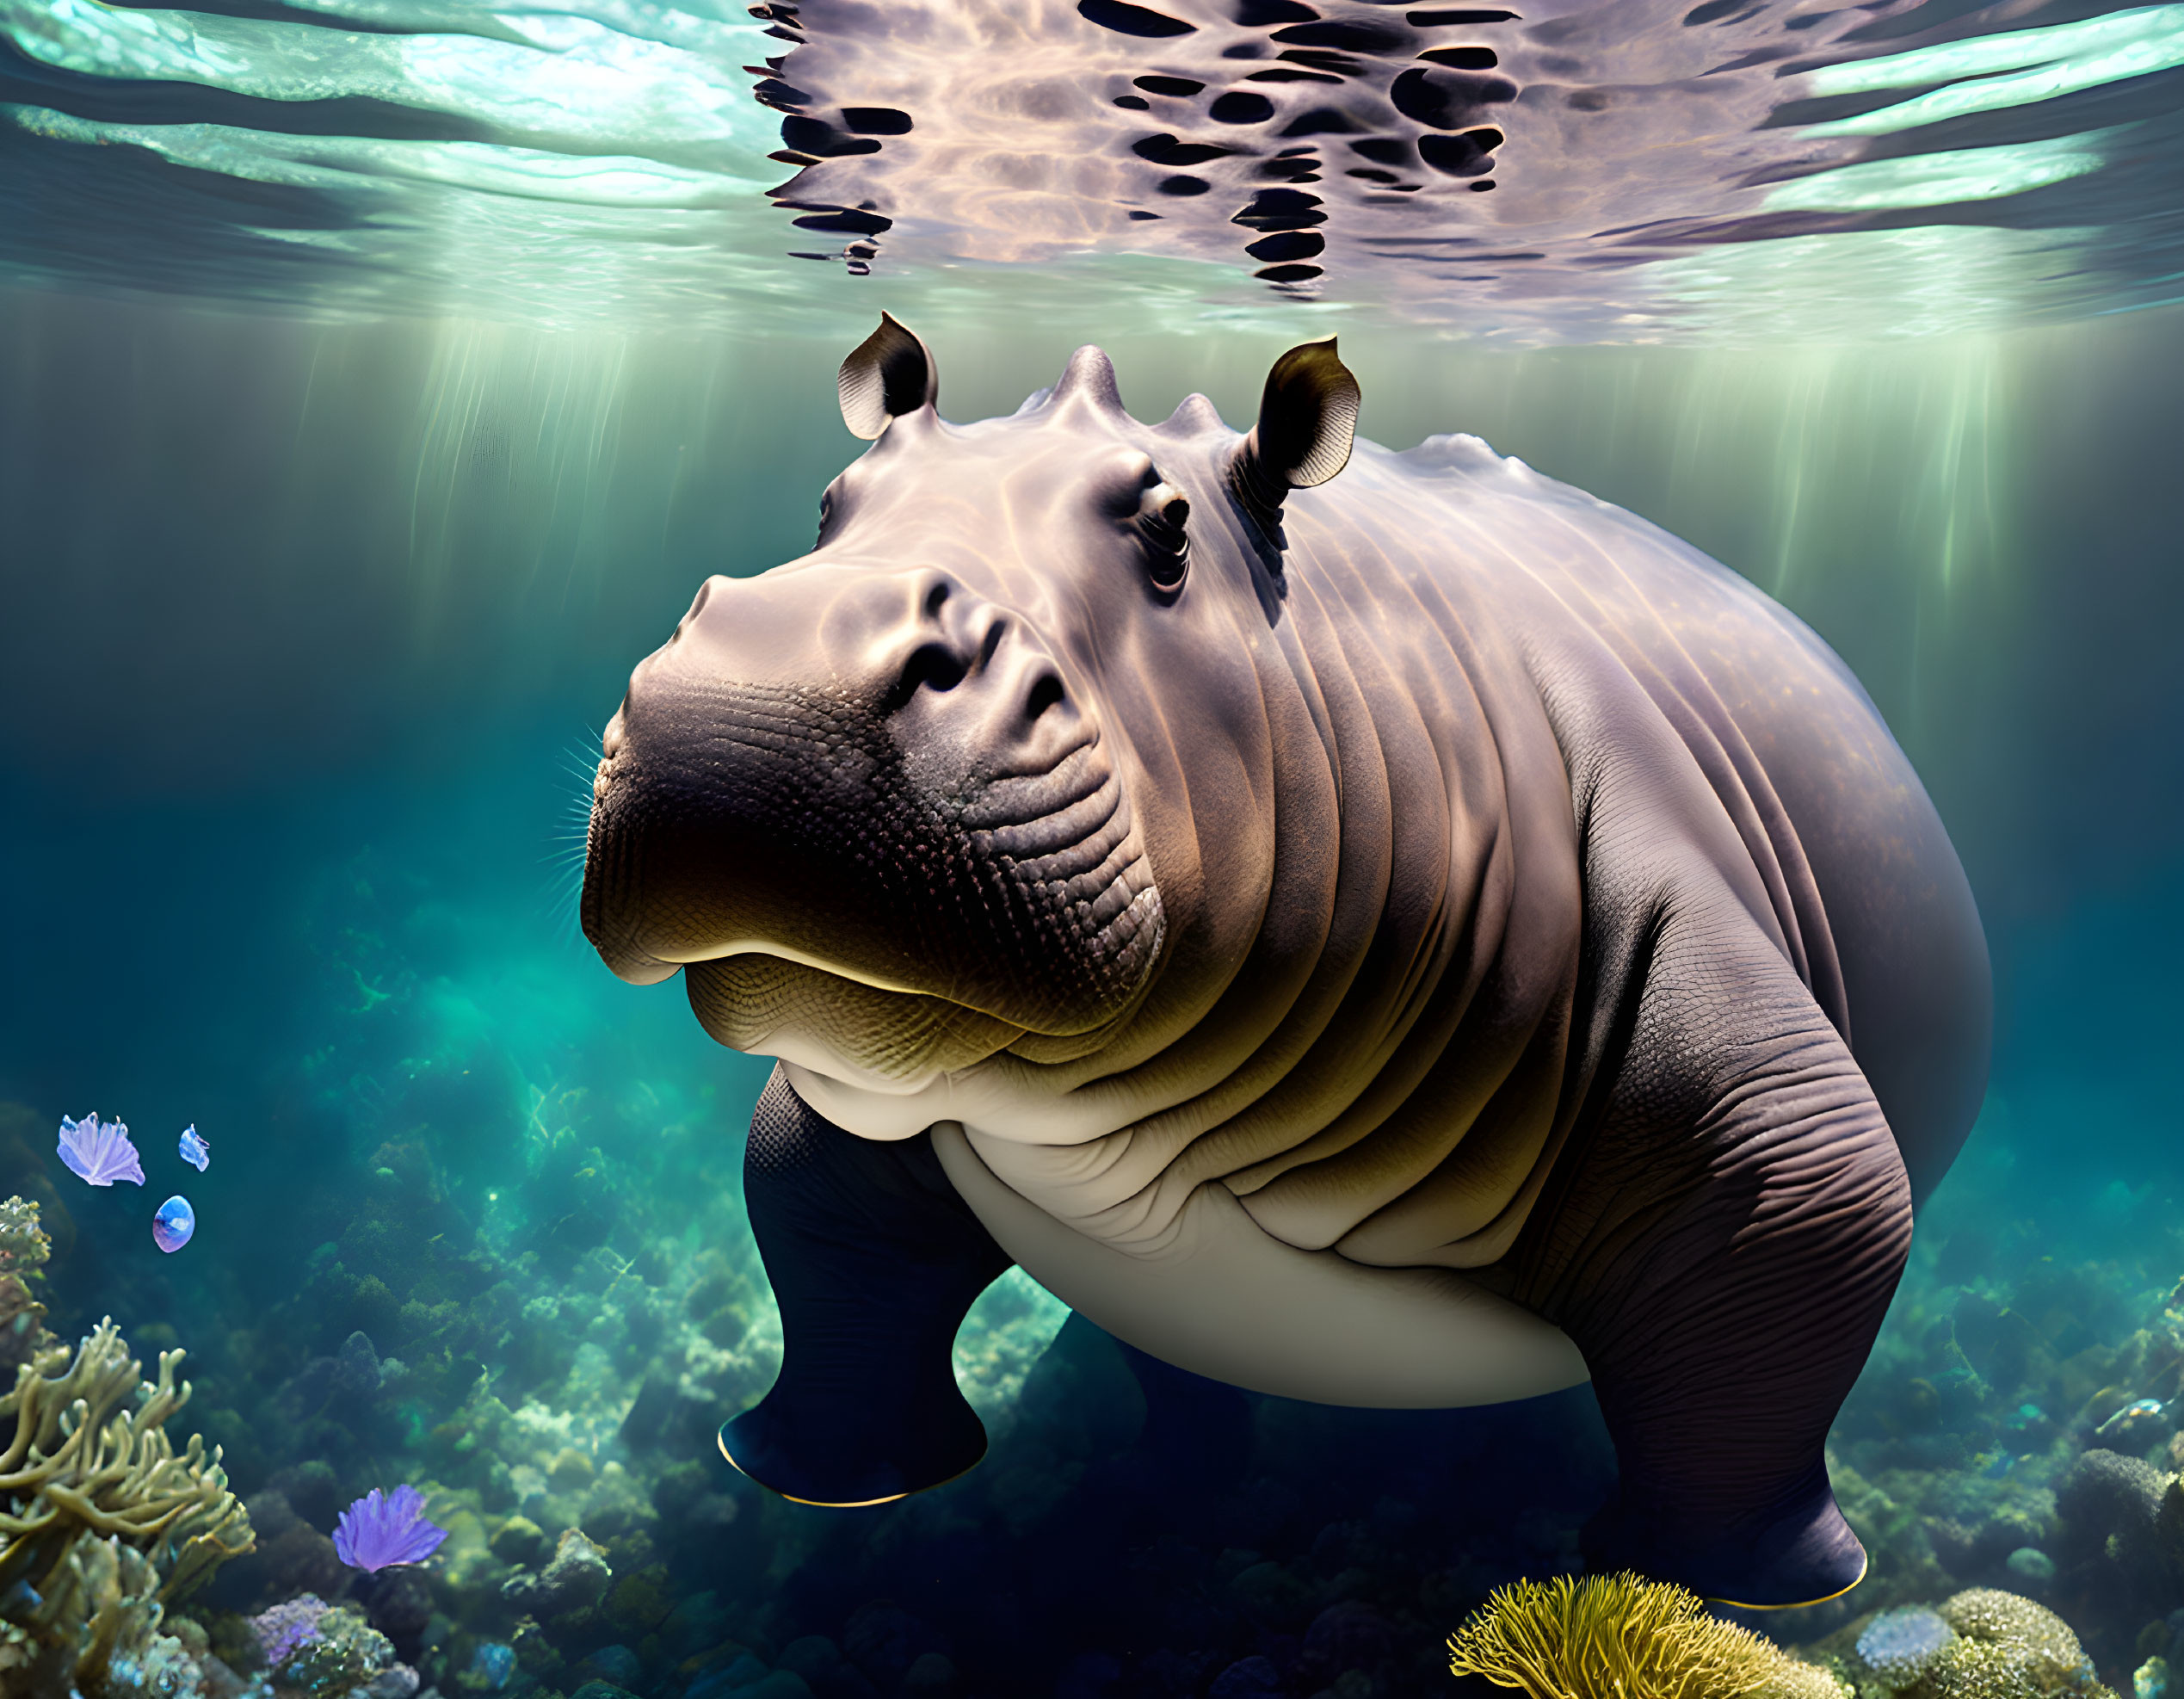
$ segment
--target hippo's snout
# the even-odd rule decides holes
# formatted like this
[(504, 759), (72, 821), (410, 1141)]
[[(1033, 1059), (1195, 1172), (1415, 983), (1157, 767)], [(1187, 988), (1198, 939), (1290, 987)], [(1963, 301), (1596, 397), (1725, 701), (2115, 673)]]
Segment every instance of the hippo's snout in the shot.
[[(1096, 714), (1032, 623), (936, 568), (880, 569), (815, 561), (750, 580), (710, 579), (667, 645), (640, 664), (606, 738), (595, 789), (583, 911), (587, 936), (622, 978), (648, 983), (684, 965), (755, 955), (796, 963), (867, 989), (852, 1003), (869, 1012), (869, 988), (936, 998), (1040, 1034), (1086, 1033), (1118, 1016), (1144, 983), (1160, 936), (1158, 894)], [(723, 985), (739, 979), (713, 970), (691, 991), (714, 1033), (740, 1044), (756, 1030)]]
[(755, 580), (709, 579), (668, 643), (637, 668), (625, 707), (608, 728), (606, 753), (611, 760), (625, 736), (630, 705), (640, 695), (668, 697), (725, 679), (821, 689), (885, 721), (905, 760), (929, 773), (948, 763), (990, 780), (1046, 773), (1095, 736), (1092, 724), (1046, 645), (1021, 616), (975, 594), (937, 567), (899, 571), (831, 565), (795, 569)]

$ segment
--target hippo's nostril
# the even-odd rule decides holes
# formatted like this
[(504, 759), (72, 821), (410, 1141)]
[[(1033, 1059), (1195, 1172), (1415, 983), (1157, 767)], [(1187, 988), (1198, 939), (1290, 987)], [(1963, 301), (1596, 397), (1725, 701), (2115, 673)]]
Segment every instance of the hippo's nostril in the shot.
[(899, 700), (905, 702), (915, 696), (919, 688), (929, 687), (937, 691), (948, 691), (961, 683), (970, 670), (963, 660), (947, 646), (940, 643), (922, 644), (913, 652), (904, 667), (899, 688)]
[(923, 605), (923, 616), (929, 620), (936, 618), (948, 598), (950, 591), (949, 583), (944, 578), (935, 581), (928, 590)]
[(1065, 690), (1058, 676), (1051, 670), (1042, 672), (1033, 683), (1026, 701), (1025, 718), (1027, 723), (1035, 723), (1049, 708), (1060, 705), (1065, 699)]

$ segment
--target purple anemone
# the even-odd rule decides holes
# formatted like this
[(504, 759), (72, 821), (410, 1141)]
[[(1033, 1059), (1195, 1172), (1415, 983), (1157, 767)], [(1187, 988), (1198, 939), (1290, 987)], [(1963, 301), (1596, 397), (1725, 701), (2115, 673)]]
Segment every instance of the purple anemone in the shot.
[(70, 1170), (93, 1186), (107, 1187), (121, 1179), (140, 1185), (145, 1182), (138, 1152), (129, 1139), (126, 1124), (101, 1122), (94, 1110), (80, 1121), (62, 1116), (57, 1152)]
[(404, 1484), (389, 1495), (376, 1488), (355, 1501), (340, 1516), (332, 1536), (336, 1555), (343, 1563), (370, 1572), (392, 1566), (421, 1562), (432, 1554), (447, 1537), (447, 1531), (425, 1519), (423, 1495), (414, 1486)]

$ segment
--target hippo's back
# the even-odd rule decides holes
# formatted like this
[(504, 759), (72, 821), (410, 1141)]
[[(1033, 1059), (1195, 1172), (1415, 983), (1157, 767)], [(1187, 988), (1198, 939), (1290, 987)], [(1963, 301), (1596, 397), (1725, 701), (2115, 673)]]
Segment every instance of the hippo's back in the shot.
[(1992, 1001), (1985, 944), (1966, 879), (1931, 801), (1875, 707), (1845, 665), (1809, 627), (1741, 578), (1659, 528), (1459, 436), (1434, 438), (1399, 456), (1364, 445), (1339, 491), (1346, 522), (1365, 504), (1399, 571), (1428, 573), (1455, 619), (1495, 625), (1509, 663), (1525, 668), (1545, 702), (1571, 771), (1637, 732), (1632, 720), (1687, 750), (1768, 884), (1803, 976), (1848, 1038), (1901, 1147), (1916, 1198), (1924, 1198), (1947, 1168), (1979, 1108), (1988, 1066)]

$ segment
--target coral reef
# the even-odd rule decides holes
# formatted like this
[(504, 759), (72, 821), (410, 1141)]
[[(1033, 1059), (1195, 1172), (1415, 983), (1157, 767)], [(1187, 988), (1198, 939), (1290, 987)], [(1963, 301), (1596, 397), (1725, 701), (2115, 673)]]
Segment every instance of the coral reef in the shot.
[(1798, 1663), (1749, 1629), (1706, 1616), (1702, 1599), (1682, 1589), (1626, 1573), (1576, 1580), (1566, 1576), (1502, 1588), (1448, 1642), (1452, 1674), (1483, 1676), (1498, 1686), (1520, 1689), (1533, 1699), (1570, 1699), (1598, 1694), (1627, 1695), (1637, 1699), (1818, 1699), (1841, 1692), (1828, 1671)]
[[(0, 1690), (31, 1696), (82, 1694), (90, 1699), (196, 1693), (201, 1670), (177, 1638), (160, 1633), (164, 1604), (202, 1583), (222, 1562), (250, 1548), (249, 1520), (227, 1487), (217, 1448), (208, 1459), (197, 1436), (178, 1454), (164, 1426), (189, 1399), (189, 1383), (174, 1381), (181, 1350), (162, 1352), (157, 1383), (140, 1387), (141, 1368), (108, 1318), (82, 1340), (73, 1355), (51, 1345), (18, 1368), (13, 1389), (0, 1399), (0, 1418), (12, 1424), (0, 1461)], [(0, 1214), (5, 1254), (20, 1268), (43, 1248), (34, 1212), (14, 1199)]]
[(57, 1350), (20, 1368), (14, 1389), (0, 1399), (0, 1418), (13, 1418), (13, 1437), (0, 1455), (0, 1491), (9, 1501), (0, 1518), (0, 1588), (49, 1573), (65, 1548), (84, 1535), (118, 1538), (145, 1551), (163, 1576), (163, 1599), (189, 1591), (223, 1562), (251, 1548), (252, 1537), (246, 1513), (228, 1488), (218, 1446), (207, 1458), (201, 1436), (193, 1435), (179, 1455), (163, 1425), (189, 1400), (190, 1385), (174, 1381), (181, 1350), (160, 1354), (157, 1381), (137, 1408), (128, 1407), (141, 1380), (141, 1368), (109, 1317), (82, 1340), (71, 1360)]
[[(371, 1628), (361, 1611), (344, 1605), (324, 1611), (283, 1661), (273, 1668), (278, 1691), (292, 1692), (299, 1699), (339, 1699), (355, 1688), (379, 1685), (373, 1678), (397, 1667), (393, 1647), (387, 1639)], [(413, 1678), (406, 1684), (409, 1692), (416, 1690)]]
[(1996, 1589), (1971, 1589), (1959, 1593), (1937, 1606), (1899, 1607), (1860, 1618), (1807, 1651), (1806, 1656), (1837, 1674), (1863, 1699), (2115, 1699), (2112, 1690), (2101, 1684), (2076, 1636), (2061, 1618), (2030, 1599)]
[(1840, 1417), (1829, 1452), (1838, 1498), (1873, 1558), (1867, 1583), (1849, 1597), (1768, 1628), (1798, 1640), (1817, 1641), (1856, 1614), (1987, 1588), (2032, 1597), (2070, 1622), (2108, 1686), (2121, 1690), (2153, 1656), (2171, 1656), (2184, 1641), (2184, 1492), (2175, 1474), (2184, 1454), (2184, 1288), (2174, 1274), (2184, 1239), (2161, 1230), (2107, 1236), (2117, 1259), (2085, 1263), (2040, 1253), (2038, 1227), (1972, 1191), (1928, 1214), (1898, 1301), (1866, 1373)]

